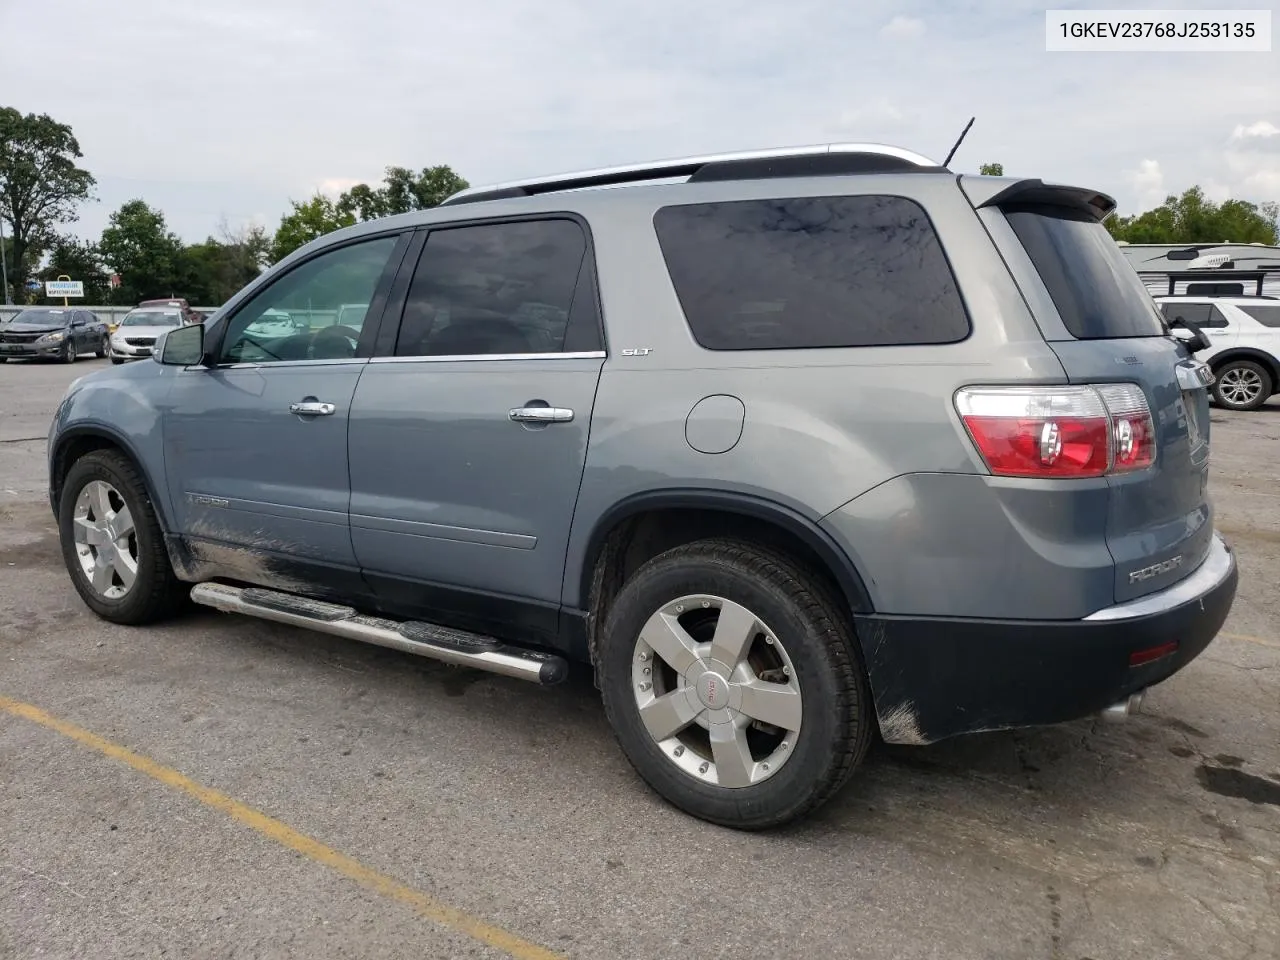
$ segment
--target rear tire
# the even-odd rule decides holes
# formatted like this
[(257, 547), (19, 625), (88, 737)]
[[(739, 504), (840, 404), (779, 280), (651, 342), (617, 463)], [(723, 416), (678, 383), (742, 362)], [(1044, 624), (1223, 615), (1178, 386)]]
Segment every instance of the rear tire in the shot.
[(96, 351), (96, 356), (100, 359), (105, 358), (108, 354), (108, 343), (107, 338), (104, 337), (101, 341)]
[(865, 756), (876, 726), (865, 674), (849, 620), (819, 582), (793, 561), (744, 542), (716, 539), (679, 546), (648, 561), (626, 582), (609, 612), (599, 640), (597, 670), (606, 712), (623, 752), (641, 777), (662, 797), (693, 816), (732, 828), (755, 830), (776, 827), (811, 813), (837, 792)]
[(111, 360), (112, 364), (117, 365), (124, 364), (124, 359), (116, 357), (112, 357)]
[(1213, 386), (1214, 399), (1223, 408), (1235, 410), (1255, 410), (1264, 405), (1273, 392), (1274, 384), (1270, 372), (1262, 365), (1252, 360), (1230, 360), (1215, 371), (1216, 380)]
[(82, 457), (71, 466), (63, 485), (59, 503), (60, 540), (64, 561), (76, 589), (87, 606), (100, 617), (113, 623), (137, 625), (158, 621), (179, 611), (188, 593), (175, 575), (169, 560), (161, 527), (140, 474), (129, 458), (114, 450), (97, 450)]

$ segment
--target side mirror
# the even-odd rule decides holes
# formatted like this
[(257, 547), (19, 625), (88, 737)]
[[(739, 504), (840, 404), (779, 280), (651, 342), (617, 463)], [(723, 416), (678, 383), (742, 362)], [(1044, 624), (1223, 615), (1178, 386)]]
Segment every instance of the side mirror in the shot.
[(157, 341), (153, 353), (153, 359), (164, 365), (189, 366), (201, 363), (204, 356), (204, 327), (200, 324), (193, 324), (172, 329), (161, 334)]

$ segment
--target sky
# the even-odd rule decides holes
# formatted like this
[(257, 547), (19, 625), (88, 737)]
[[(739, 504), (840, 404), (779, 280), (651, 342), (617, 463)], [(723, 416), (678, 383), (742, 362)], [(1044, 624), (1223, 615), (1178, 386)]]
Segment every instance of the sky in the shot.
[[(255, 221), (273, 231), (291, 201), (380, 179), (384, 167), (446, 164), (475, 184), (651, 159), (761, 147), (846, 141), (891, 142), (941, 161), (971, 115), (977, 117), (951, 168), (974, 173), (982, 162), (1003, 162), (1006, 173), (1080, 184), (1115, 195), (1122, 213), (1139, 212), (1196, 183), (1213, 199), (1280, 200), (1280, 52), (1262, 53), (1046, 53), (1045, 9), (1119, 6), (1019, 0), (544, 0), (202, 0), (0, 0), (0, 103), (71, 124), (98, 185), (72, 231), (95, 239), (119, 205), (138, 196), (164, 212), (170, 228), (189, 243)], [(1125, 2), (1126, 8), (1266, 9), (1262, 2)]]

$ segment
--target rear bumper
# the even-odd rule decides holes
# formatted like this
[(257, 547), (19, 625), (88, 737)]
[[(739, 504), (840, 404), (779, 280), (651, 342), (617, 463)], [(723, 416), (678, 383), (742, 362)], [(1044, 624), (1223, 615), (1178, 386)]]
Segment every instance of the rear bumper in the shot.
[[(925, 744), (959, 734), (1062, 722), (1087, 716), (1170, 677), (1201, 653), (1219, 631), (1233, 603), (1239, 577), (1231, 548), (1215, 533), (1206, 558), (1194, 572), (1166, 590), (1098, 611), (1085, 619), (1066, 621), (992, 620), (867, 615), (856, 618), (882, 733), (888, 742)], [(1177, 645), (1161, 657), (1133, 667), (1130, 656), (1172, 643)]]

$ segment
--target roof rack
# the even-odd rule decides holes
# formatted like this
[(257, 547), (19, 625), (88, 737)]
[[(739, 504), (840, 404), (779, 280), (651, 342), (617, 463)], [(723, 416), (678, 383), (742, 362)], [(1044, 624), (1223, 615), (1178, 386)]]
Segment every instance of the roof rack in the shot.
[(766, 177), (832, 175), (867, 173), (947, 172), (944, 167), (924, 156), (898, 147), (872, 143), (836, 143), (830, 144), (764, 149), (670, 159), (521, 180), (465, 189), (448, 197), (441, 206), (539, 194), (591, 187), (633, 183), (668, 178), (687, 177), (689, 181), (756, 179)]
[[(1168, 293), (1163, 296), (1174, 296), (1175, 286), (1178, 281), (1193, 283), (1214, 284), (1230, 281), (1251, 281), (1256, 284), (1256, 293), (1253, 297), (1263, 297), (1264, 283), (1270, 274), (1278, 274), (1280, 271), (1263, 269), (1235, 269), (1210, 268), (1204, 269), (1173, 271), (1141, 271), (1138, 276), (1155, 280), (1165, 278), (1168, 282)], [(1227, 294), (1226, 296), (1240, 296), (1245, 294)], [(1195, 294), (1199, 296), (1212, 296), (1212, 294)]]

